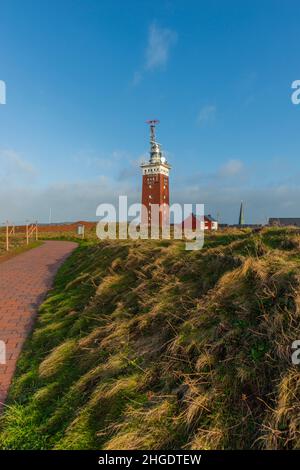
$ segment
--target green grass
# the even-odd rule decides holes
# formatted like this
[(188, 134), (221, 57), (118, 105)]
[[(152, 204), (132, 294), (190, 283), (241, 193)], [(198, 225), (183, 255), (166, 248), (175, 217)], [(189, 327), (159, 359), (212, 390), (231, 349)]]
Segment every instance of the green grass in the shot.
[(57, 274), (54, 287), (41, 307), (36, 325), (21, 355), (6, 407), (0, 421), (0, 449), (186, 449), (299, 448), (300, 373), (290, 362), (290, 347), (293, 340), (300, 338), (299, 305), (300, 266), (297, 232), (289, 230), (266, 229), (255, 235), (250, 230), (208, 234), (204, 249), (197, 252), (185, 251), (183, 241), (83, 241)]
[(41, 245), (43, 241), (31, 241), (28, 245), (24, 244), (24, 241), (18, 238), (10, 242), (10, 247), (8, 253), (6, 250), (5, 243), (4, 239), (0, 237), (0, 262), (9, 258), (17, 255), (37, 247)]

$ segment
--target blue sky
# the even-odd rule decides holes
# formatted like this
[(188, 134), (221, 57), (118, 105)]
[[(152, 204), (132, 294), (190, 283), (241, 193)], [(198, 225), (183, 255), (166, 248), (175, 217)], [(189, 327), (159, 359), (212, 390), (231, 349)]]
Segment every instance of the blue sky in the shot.
[(246, 223), (264, 222), (268, 216), (300, 216), (300, 191), (298, 182), (300, 177), (299, 141), (300, 107), (291, 103), (291, 83), (300, 78), (299, 35), (300, 3), (295, 1), (259, 0), (160, 1), (78, 0), (0, 0), (1, 33), (0, 42), (0, 80), (5, 81), (7, 89), (6, 105), (0, 105), (0, 223), (8, 219), (18, 223), (31, 218), (47, 221), (50, 207), (55, 220), (95, 219), (96, 206), (102, 202), (114, 202), (119, 194), (128, 194), (130, 201), (139, 202), (141, 186), (139, 163), (148, 150), (148, 131), (145, 119), (160, 118), (158, 137), (172, 166), (171, 183), (171, 202), (205, 202), (206, 211), (219, 216), (223, 222), (236, 222), (241, 198), (245, 203)]

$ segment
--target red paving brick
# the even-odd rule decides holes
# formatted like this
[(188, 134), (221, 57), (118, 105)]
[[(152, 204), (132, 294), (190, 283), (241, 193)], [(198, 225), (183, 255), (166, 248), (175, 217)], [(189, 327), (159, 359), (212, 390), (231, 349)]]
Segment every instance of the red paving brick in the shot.
[[(76, 243), (60, 241), (46, 241), (43, 245), (0, 263), (0, 343), (0, 363), (0, 409), (5, 401), (15, 369), (16, 363), (24, 342), (32, 327), (39, 307), (52, 285), (55, 274), (60, 266), (76, 247)], [(3, 357), (1, 346), (5, 342), (6, 358), (6, 364), (1, 364)]]

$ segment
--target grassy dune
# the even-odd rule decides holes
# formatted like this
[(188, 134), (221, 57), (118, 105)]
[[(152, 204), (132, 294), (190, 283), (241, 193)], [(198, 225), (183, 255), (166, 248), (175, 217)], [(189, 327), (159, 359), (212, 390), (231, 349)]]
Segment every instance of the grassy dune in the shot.
[(297, 231), (289, 229), (265, 229), (257, 234), (239, 231), (215, 234), (207, 237), (205, 248), (197, 252), (187, 252), (180, 241), (83, 242), (60, 270), (54, 288), (41, 308), (39, 318), (18, 364), (18, 369), (5, 410), (0, 420), (0, 449), (233, 449), (252, 448), (283, 449), (300, 447), (300, 366), (293, 366), (291, 360), (291, 343), (300, 337), (300, 239)]
[[(18, 236), (15, 236), (10, 238), (9, 243), (9, 251), (13, 251), (20, 248), (24, 246), (26, 241), (25, 239)], [(7, 254), (6, 247), (6, 237), (5, 233), (3, 229), (1, 230), (0, 228), (0, 257), (6, 254)]]

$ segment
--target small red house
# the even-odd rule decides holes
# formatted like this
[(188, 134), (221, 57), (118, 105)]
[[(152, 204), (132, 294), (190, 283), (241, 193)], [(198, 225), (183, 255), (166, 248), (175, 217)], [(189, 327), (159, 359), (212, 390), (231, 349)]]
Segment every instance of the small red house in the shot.
[(197, 218), (193, 213), (185, 219), (182, 223), (182, 227), (184, 228), (185, 227), (189, 229), (196, 230), (196, 228), (200, 228), (201, 226), (203, 229), (203, 223), (204, 225), (204, 230), (217, 230), (218, 228), (218, 223), (210, 214), (206, 215), (205, 214), (202, 221), (201, 218)]

